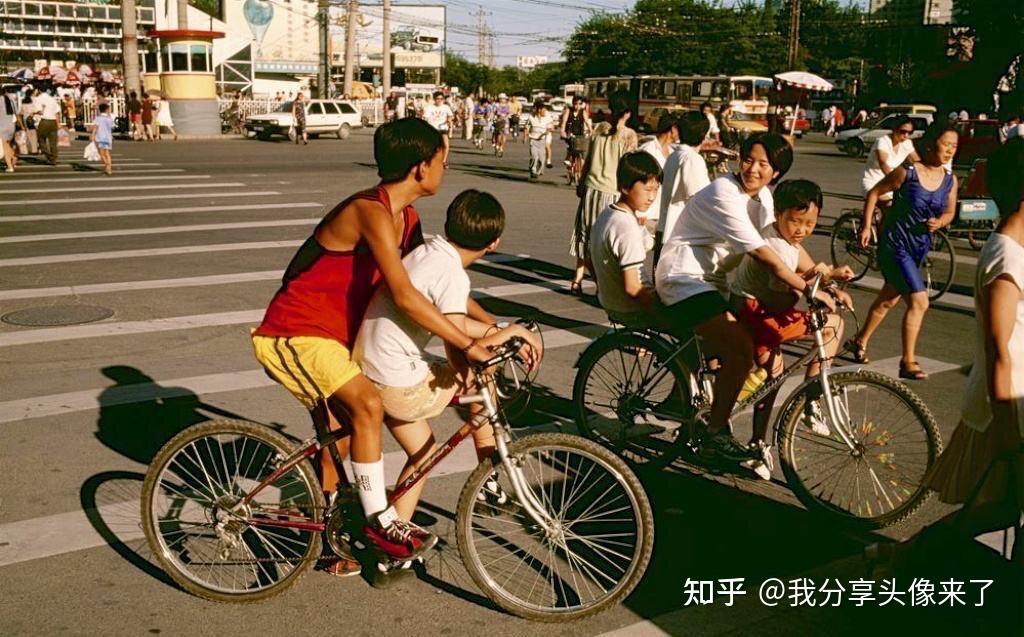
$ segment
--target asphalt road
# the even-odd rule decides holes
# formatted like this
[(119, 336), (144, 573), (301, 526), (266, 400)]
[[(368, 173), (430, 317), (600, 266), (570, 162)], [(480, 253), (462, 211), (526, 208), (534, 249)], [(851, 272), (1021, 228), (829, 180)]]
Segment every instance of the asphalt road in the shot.
[[(58, 168), (28, 162), (15, 174), (0, 175), (0, 316), (26, 310), (45, 321), (93, 305), (102, 320), (82, 325), (44, 327), (0, 323), (0, 586), (0, 634), (121, 635), (276, 634), (425, 635), (478, 634), (524, 635), (673, 634), (684, 635), (893, 634), (907, 627), (946, 635), (1020, 626), (1020, 604), (1005, 604), (1014, 589), (1004, 570), (979, 547), (976, 576), (995, 580), (985, 607), (876, 609), (845, 603), (837, 608), (769, 607), (756, 600), (757, 583), (768, 577), (852, 580), (868, 576), (860, 558), (864, 545), (884, 538), (904, 539), (948, 510), (932, 501), (906, 523), (877, 534), (854, 531), (806, 513), (787, 489), (780, 473), (768, 484), (741, 476), (710, 476), (685, 465), (643, 479), (656, 509), (657, 543), (650, 569), (640, 588), (622, 605), (591, 619), (568, 625), (533, 624), (499, 612), (476, 590), (459, 563), (452, 532), (455, 500), (473, 462), (469, 447), (455, 454), (427, 486), (421, 520), (445, 539), (422, 575), (376, 591), (360, 578), (341, 580), (313, 572), (285, 594), (258, 605), (214, 605), (176, 588), (155, 565), (139, 529), (138, 498), (145, 467), (162, 443), (188, 425), (224, 415), (270, 424), (299, 439), (311, 431), (302, 407), (258, 371), (246, 330), (257, 323), (291, 255), (326, 209), (375, 181), (370, 131), (359, 131), (348, 140), (318, 139), (305, 146), (242, 140), (116, 143), (114, 178), (80, 161), (82, 143), (66, 150)], [(509, 214), (500, 254), (471, 268), (471, 279), (485, 306), (498, 315), (533, 317), (543, 325), (549, 345), (530, 410), (516, 420), (517, 432), (572, 430), (570, 401), (575, 359), (586, 343), (604, 331), (606, 319), (592, 298), (568, 296), (569, 242), (576, 199), (554, 168), (537, 183), (527, 183), (526, 147), (513, 143), (503, 160), (456, 140), (441, 193), (417, 204), (427, 233), (441, 233), (445, 207), (460, 190), (474, 187), (495, 193)], [(957, 422), (960, 397), (972, 356), (974, 329), (970, 294), (973, 252), (957, 241), (961, 259), (956, 291), (929, 312), (918, 350), (930, 380), (913, 385), (937, 417), (945, 440)], [(801, 140), (791, 175), (815, 179), (828, 194), (823, 227), (845, 207), (858, 205), (861, 163), (842, 156), (825, 140)], [(750, 594), (731, 605), (686, 605), (685, 580), (745, 577)], [(899, 315), (890, 317), (871, 345), (872, 367), (894, 375), (899, 354)], [(807, 245), (813, 255), (828, 260), (827, 236), (816, 236)], [(458, 426), (451, 414), (434, 424), (440, 438)], [(862, 313), (871, 301), (871, 280), (854, 297)], [(387, 457), (390, 476), (402, 465), (397, 454)], [(398, 452), (389, 438), (384, 452)]]

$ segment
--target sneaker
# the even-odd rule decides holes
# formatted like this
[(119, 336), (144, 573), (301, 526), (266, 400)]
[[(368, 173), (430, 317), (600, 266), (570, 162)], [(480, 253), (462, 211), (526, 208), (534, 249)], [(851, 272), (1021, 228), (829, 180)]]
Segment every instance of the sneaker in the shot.
[(714, 434), (707, 433), (702, 442), (700, 453), (705, 459), (714, 460), (722, 460), (730, 462), (741, 462), (751, 458), (751, 451), (735, 439), (727, 429)]
[(501, 506), (509, 503), (509, 496), (502, 488), (499, 483), (497, 473), (492, 473), (490, 477), (484, 482), (483, 489), (477, 493), (476, 497), (479, 502), (495, 506)]
[(831, 431), (829, 427), (826, 423), (818, 401), (810, 401), (805, 403), (803, 416), (802, 417), (804, 426), (810, 429), (816, 435), (824, 437), (831, 437)]
[(771, 453), (771, 447), (762, 441), (758, 441), (748, 444), (748, 450), (752, 457), (741, 462), (741, 466), (750, 470), (754, 473), (761, 479), (767, 481), (771, 479), (772, 472), (774, 468), (774, 459)]
[(412, 523), (401, 519), (396, 518), (385, 526), (375, 525), (368, 525), (364, 527), (364, 531), (369, 541), (380, 551), (392, 559), (401, 560), (411, 560), (421, 555), (436, 545), (438, 539), (436, 535), (432, 534)]

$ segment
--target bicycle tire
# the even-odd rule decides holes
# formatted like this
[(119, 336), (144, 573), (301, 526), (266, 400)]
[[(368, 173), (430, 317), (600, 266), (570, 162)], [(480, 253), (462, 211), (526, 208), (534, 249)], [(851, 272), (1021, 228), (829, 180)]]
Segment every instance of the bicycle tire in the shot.
[(850, 281), (855, 282), (864, 277), (869, 270), (874, 268), (874, 248), (862, 249), (859, 244), (859, 229), (862, 222), (862, 214), (853, 212), (848, 212), (841, 215), (833, 225), (830, 237), (830, 252), (833, 264), (838, 266), (847, 265), (853, 270), (855, 275)]
[[(613, 450), (633, 466), (643, 466), (653, 469), (668, 466), (682, 453), (692, 417), (690, 374), (677, 357), (671, 358), (673, 350), (665, 341), (642, 333), (625, 331), (603, 336), (589, 346), (581, 355), (573, 385), (573, 399), (575, 424), (583, 436)], [(638, 380), (637, 387), (615, 385), (633, 381), (633, 366), (627, 371), (624, 355), (639, 359), (644, 352), (652, 353), (656, 361), (672, 375), (672, 386), (645, 387), (653, 381), (662, 382), (663, 378), (646, 379), (642, 388)], [(655, 408), (668, 419), (677, 425), (673, 432), (659, 424), (647, 427), (637, 424), (637, 418), (644, 419), (648, 413), (653, 414)], [(625, 378), (614, 379), (610, 377), (616, 370), (612, 360), (611, 370), (599, 368), (606, 356), (619, 353), (619, 364)], [(641, 389), (650, 393), (657, 390), (660, 399), (657, 405), (641, 403)], [(607, 404), (598, 404), (597, 395), (599, 391), (608, 392)], [(603, 390), (596, 388), (598, 381), (605, 386)], [(610, 396), (616, 391), (620, 392), (618, 396)], [(607, 375), (602, 380), (599, 374)]]
[[(504, 588), (508, 581), (499, 586), (482, 561), (474, 539), (474, 521), (477, 510), (492, 511), (492, 505), (482, 502), (478, 495), (496, 471), (504, 474), (503, 466), (497, 456), (480, 464), (469, 477), (460, 495), (457, 510), (457, 542), (464, 566), (475, 583), (494, 603), (509, 613), (529, 620), (556, 623), (573, 621), (603, 612), (629, 595), (644, 576), (653, 551), (654, 535), (654, 520), (650, 502), (639, 480), (622, 459), (601, 445), (581, 437), (562, 433), (546, 433), (526, 436), (515, 441), (509, 447), (509, 454), (528, 472), (529, 464), (528, 455), (552, 450), (557, 465), (558, 453), (564, 453), (565, 466), (572, 467), (571, 457), (587, 458), (593, 463), (584, 478), (588, 486), (602, 483), (606, 476), (629, 496), (631, 516), (623, 519), (623, 528), (635, 530), (637, 538), (622, 577), (611, 590), (594, 603), (577, 608), (540, 607), (526, 602)], [(506, 551), (512, 546), (517, 551), (525, 550), (517, 545), (526, 541), (521, 535), (530, 533), (526, 525), (534, 522), (524, 513), (519, 513), (520, 526), (508, 520), (502, 520), (515, 534), (516, 545), (500, 538), (499, 548)], [(561, 571), (548, 568), (548, 576), (538, 571), (537, 579), (548, 582), (556, 596), (555, 582), (562, 582), (561, 593), (566, 596), (565, 586), (570, 582), (558, 576)], [(591, 516), (596, 515), (591, 504), (582, 514)], [(578, 521), (565, 518), (567, 531)], [(583, 469), (582, 459), (576, 466), (579, 474)], [(553, 489), (547, 502), (554, 504)], [(595, 476), (594, 466), (604, 473)], [(572, 564), (571, 558), (566, 558), (566, 563)], [(505, 475), (500, 480), (509, 481)]]
[[(927, 460), (916, 487), (900, 505), (878, 515), (859, 516), (847, 509), (822, 499), (815, 495), (804, 481), (794, 442), (799, 437), (797, 429), (801, 422), (804, 406), (808, 396), (815, 390), (820, 391), (817, 384), (811, 384), (790, 399), (777, 420), (777, 439), (780, 462), (787, 482), (793, 492), (809, 511), (836, 516), (853, 525), (876, 529), (893, 525), (906, 519), (919, 509), (932, 493), (922, 480), (932, 466), (942, 449), (942, 441), (933, 415), (921, 399), (903, 383), (879, 373), (863, 370), (833, 374), (828, 377), (834, 394), (843, 388), (856, 383), (879, 389), (895, 397), (907, 407), (923, 430)], [(874, 432), (873, 423), (862, 423), (861, 428), (865, 438)], [(884, 446), (891, 438), (882, 441), (886, 431), (878, 431), (879, 446)], [(843, 444), (833, 431), (832, 435), (837, 445)], [(835, 474), (838, 482), (841, 475)], [(815, 440), (805, 435), (807, 440)]]
[[(150, 549), (160, 566), (171, 579), (189, 593), (208, 600), (225, 603), (247, 603), (261, 601), (277, 595), (288, 589), (306, 573), (320, 555), (321, 547), (321, 533), (311, 531), (309, 544), (290, 572), (278, 581), (264, 588), (250, 592), (228, 593), (202, 584), (184, 573), (161, 541), (156, 519), (158, 513), (153, 510), (154, 495), (164, 471), (179, 453), (197, 441), (220, 435), (234, 435), (264, 444), (280, 455), (286, 456), (292, 451), (292, 445), (284, 436), (262, 425), (242, 420), (221, 419), (198, 424), (183, 431), (166, 443), (150, 464), (142, 486), (141, 511), (142, 526)], [(301, 461), (292, 471), (297, 471), (313, 508), (310, 521), (321, 522), (324, 509), (324, 497), (312, 466), (306, 461)], [(186, 456), (194, 465), (196, 460), (191, 456)], [(257, 570), (257, 579), (261, 576)]]
[[(933, 234), (931, 240), (931, 248), (922, 265), (925, 283), (929, 291), (929, 301), (936, 301), (948, 291), (955, 277), (956, 269), (956, 253), (946, 233), (941, 230)], [(947, 262), (949, 267), (943, 267)]]

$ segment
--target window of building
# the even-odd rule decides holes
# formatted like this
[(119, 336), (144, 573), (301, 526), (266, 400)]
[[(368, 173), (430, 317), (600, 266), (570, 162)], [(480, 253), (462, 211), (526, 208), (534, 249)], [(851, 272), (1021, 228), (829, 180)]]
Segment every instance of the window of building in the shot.
[(163, 58), (163, 71), (168, 72), (187, 72), (189, 69), (188, 65), (189, 59), (189, 52), (187, 44), (172, 43), (164, 45)]
[(211, 72), (210, 59), (210, 46), (202, 44), (190, 44), (191, 72)]

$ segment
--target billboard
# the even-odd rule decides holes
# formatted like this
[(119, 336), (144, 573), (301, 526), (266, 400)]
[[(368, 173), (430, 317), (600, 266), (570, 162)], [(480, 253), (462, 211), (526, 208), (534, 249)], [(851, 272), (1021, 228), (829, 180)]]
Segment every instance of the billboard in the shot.
[(548, 56), (544, 55), (530, 55), (528, 56), (517, 56), (516, 63), (517, 68), (524, 69), (532, 69), (539, 65), (548, 64)]
[[(441, 68), (444, 64), (446, 25), (446, 8), (442, 6), (392, 4), (390, 14), (390, 52), (393, 56), (393, 68)], [(355, 43), (357, 65), (362, 68), (378, 68), (383, 66), (383, 9), (381, 5), (359, 5), (359, 12), (355, 21), (356, 27)], [(343, 59), (346, 41), (345, 25), (346, 13), (344, 6), (331, 6), (331, 42), (335, 59)]]

